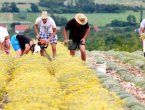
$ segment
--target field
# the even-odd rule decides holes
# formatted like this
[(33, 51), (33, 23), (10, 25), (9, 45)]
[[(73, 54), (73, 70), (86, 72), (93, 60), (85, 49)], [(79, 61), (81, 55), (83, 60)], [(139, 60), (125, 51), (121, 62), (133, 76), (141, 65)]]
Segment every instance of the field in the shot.
[[(140, 21), (140, 12), (136, 12), (128, 11), (129, 12), (121, 13), (90, 13), (85, 15), (89, 18), (88, 19), (89, 24), (94, 25), (101, 26), (105, 26), (107, 24), (111, 23), (111, 21), (116, 19), (122, 21), (127, 21), (127, 16), (130, 15), (134, 15), (136, 18), (137, 23), (141, 22)], [(30, 22), (30, 26), (32, 26), (34, 21), (35, 21), (36, 17), (38, 17), (40, 13), (34, 14), (36, 13), (28, 13), (27, 16), (27, 20), (23, 21), (24, 20), (20, 19), (18, 13), (13, 13), (13, 17), (11, 21), (9, 18), (10, 18), (10, 14), (6, 13), (0, 13), (0, 23), (6, 23), (8, 24), (14, 22), (18, 22), (25, 23), (25, 21), (29, 21)], [(95, 0), (96, 3), (98, 3), (110, 4), (114, 3), (128, 5), (132, 6), (137, 5), (139, 5), (140, 7), (141, 1), (142, 0), (135, 1), (137, 0), (126, 0), (128, 1), (124, 0)], [(38, 0), (25, 0), (25, 3), (28, 3), (26, 4), (17, 4), (17, 6), (20, 10), (21, 11), (27, 11), (27, 9), (30, 9), (30, 3), (29, 5), (30, 1), (32, 3), (36, 3), (36, 4), (40, 1)], [(71, 14), (69, 13), (67, 14), (57, 14), (61, 17), (66, 17), (68, 21), (69, 20), (74, 17), (76, 13)], [(0, 3), (0, 8), (2, 7), (2, 3), (5, 2), (24, 2), (23, 0), (1, 0)], [(40, 10), (48, 10), (47, 8), (43, 7), (39, 7)], [(145, 18), (145, 13), (144, 11), (143, 18)], [(144, 4), (143, 3), (144, 7), (145, 2), (143, 2)], [(66, 4), (67, 0), (65, 2)]]
[(19, 2), (32, 3), (38, 3), (40, 1), (38, 0), (24, 0), (26, 1), (22, 0), (0, 0), (0, 3), (9, 2), (17, 2), (15, 3)]
[[(0, 69), (0, 110), (145, 110), (145, 58), (142, 51), (137, 51), (132, 53), (120, 51), (115, 51), (111, 50), (107, 51), (100, 51), (96, 50), (90, 51), (86, 50), (87, 58), (86, 62), (81, 60), (81, 54), (77, 51), (74, 57), (70, 56), (69, 50), (64, 46), (63, 42), (58, 42), (56, 46), (57, 50), (57, 57), (51, 61), (48, 60), (46, 56), (42, 58), (39, 53), (37, 54), (33, 54), (30, 52), (26, 55), (21, 56), (21, 58), (15, 60), (16, 54), (11, 45), (10, 53), (11, 51), (11, 55), (5, 55), (0, 49)], [(127, 21), (127, 15), (134, 15), (138, 24), (140, 20), (140, 12), (135, 12), (129, 11), (124, 13), (99, 13), (85, 14), (88, 18), (89, 24), (96, 26), (104, 26), (107, 24), (111, 23), (111, 21), (116, 19), (122, 21)], [(18, 22), (25, 25), (30, 25), (31, 29), (36, 19), (41, 13), (27, 13), (26, 19), (19, 19), (19, 13), (0, 13), (0, 24), (7, 24), (9, 29), (12, 22)], [(139, 1), (132, 0), (128, 0), (128, 3), (124, 0), (95, 0), (95, 2), (100, 3), (104, 3), (108, 4), (114, 3), (127, 4), (133, 3), (139, 5)], [(30, 8), (29, 2), (34, 2), (38, 4), (39, 0), (25, 0), (28, 3), (25, 5), (18, 5), (21, 11), (25, 11), (26, 9)], [(61, 17), (65, 17), (69, 20), (74, 17), (76, 13), (71, 14), (56, 14)], [(96, 62), (105, 62), (105, 68), (103, 67), (104, 72), (97, 70), (97, 66), (101, 63)], [(1, 0), (0, 3), (5, 2), (25, 2), (22, 0)], [(52, 59), (52, 51), (50, 45), (46, 50)], [(143, 13), (143, 18), (145, 18), (145, 10)], [(41, 9), (45, 9), (44, 7), (38, 7)], [(36, 40), (33, 41), (36, 43)]]
[(140, 6), (142, 4), (144, 7), (145, 3), (145, 2), (142, 2), (142, 0), (95, 0), (95, 3), (104, 4), (120, 4), (132, 6)]
[[(137, 23), (139, 23), (140, 19), (140, 12), (135, 12), (129, 11), (125, 13), (114, 13), (116, 14), (109, 13), (111, 14), (107, 13), (100, 13), (86, 14), (86, 15), (88, 18), (88, 22), (93, 25), (101, 26), (105, 26), (106, 24), (111, 23), (111, 21), (116, 19), (122, 21), (127, 21), (127, 16), (130, 15), (134, 15), (136, 18)], [(62, 16), (67, 18), (67, 20), (68, 20), (74, 17), (76, 15), (74, 14), (59, 14), (59, 16)], [(144, 11), (143, 18), (145, 17), (145, 13)]]
[[(109, 91), (101, 85), (98, 78), (95, 73), (90, 67), (87, 63), (83, 62), (79, 56), (74, 57), (70, 56), (66, 46), (64, 46), (62, 42), (58, 42), (57, 47), (58, 51), (57, 52), (58, 56), (50, 62), (46, 57), (42, 57), (38, 54), (33, 55), (29, 52), (28, 54), (23, 56), (19, 59), (15, 59), (16, 53), (12, 48), (11, 51), (11, 56), (6, 55), (1, 53), (0, 56), (4, 59), (0, 59), (0, 69), (1, 67), (0, 76), (0, 100), (2, 100), (0, 103), (0, 109), (7, 110), (110, 110), (123, 110), (125, 101), (121, 100), (114, 92)], [(49, 54), (52, 59), (51, 46), (46, 49)], [(5, 104), (6, 100), (9, 103)]]
[[(99, 13), (87, 14), (85, 15), (89, 18), (88, 19), (89, 24), (91, 24), (95, 26), (105, 26), (107, 24), (111, 23), (111, 21), (116, 19), (122, 21), (127, 21), (127, 16), (130, 15), (134, 15), (136, 18), (137, 23), (139, 23), (140, 19), (140, 12), (135, 12), (129, 11), (125, 13), (118, 13), (114, 14), (110, 13), (111, 14), (107, 13)], [(24, 23), (29, 22), (30, 24), (28, 25), (33, 25), (34, 22), (39, 15), (41, 13), (27, 13), (27, 19), (28, 20), (24, 21), (23, 20), (19, 18), (19, 14), (18, 13), (14, 13), (12, 14), (12, 18), (10, 17), (11, 15), (10, 13), (0, 13), (0, 23), (5, 23), (9, 24), (13, 22), (17, 22)], [(74, 17), (76, 13), (72, 14), (59, 14), (58, 16), (62, 17), (66, 17), (67, 19), (68, 20), (69, 20)], [(144, 11), (143, 18), (145, 18), (145, 13)]]
[[(144, 7), (145, 3), (145, 2), (142, 2), (142, 0), (94, 0), (95, 3), (104, 4), (118, 4), (122, 5), (123, 3), (123, 5), (132, 6), (138, 6), (143, 5)], [(66, 0), (64, 3), (64, 4), (68, 4), (69, 3), (67, 2), (71, 0)], [(73, 0), (74, 2), (76, 1), (74, 0)]]
[[(94, 3), (105, 4), (120, 4), (132, 6), (138, 6), (143, 5), (144, 7), (145, 3), (145, 2), (142, 2), (142, 0), (93, 0), (96, 2)], [(0, 0), (0, 3), (9, 2), (13, 2), (17, 3), (20, 2), (24, 2), (24, 0)], [(38, 0), (25, 0), (25, 3), (37, 3), (40, 1)], [(68, 4), (68, 0), (67, 0), (63, 3), (65, 4)], [(74, 2), (76, 1), (74, 0), (73, 0)]]
[[(32, 55), (30, 51), (27, 55), (23, 55), (20, 59), (15, 59), (16, 53), (11, 47), (11, 55), (6, 55), (1, 52), (0, 57), (3, 59), (0, 59), (0, 69), (1, 67), (0, 76), (0, 100), (2, 100), (0, 103), (0, 110), (145, 110), (145, 103), (142, 98), (145, 94), (144, 92), (145, 88), (145, 81), (142, 73), (144, 72), (145, 66), (143, 52), (140, 51), (132, 53), (124, 52), (120, 51), (116, 52), (112, 50), (103, 52), (94, 50), (92, 51), (87, 51), (87, 61), (85, 62), (81, 61), (80, 54), (77, 50), (76, 54), (77, 53), (75, 57), (70, 56), (69, 51), (65, 45), (61, 42), (58, 42), (57, 47), (57, 57), (51, 61), (48, 60), (47, 57), (41, 57), (40, 54), (33, 54)], [(98, 69), (96, 62), (102, 62), (102, 61), (106, 62), (107, 71), (103, 72)], [(46, 50), (52, 59), (52, 54), (51, 47), (48, 47)]]

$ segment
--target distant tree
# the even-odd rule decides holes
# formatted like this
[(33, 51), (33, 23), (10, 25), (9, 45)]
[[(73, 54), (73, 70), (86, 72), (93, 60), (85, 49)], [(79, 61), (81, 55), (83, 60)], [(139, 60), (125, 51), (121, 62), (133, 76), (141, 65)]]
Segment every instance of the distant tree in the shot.
[(27, 12), (31, 12), (30, 9), (27, 9)]
[(67, 19), (64, 17), (55, 16), (53, 15), (52, 17), (54, 20), (57, 26), (65, 26), (66, 22), (67, 24)]
[(33, 3), (31, 3), (31, 11), (34, 12), (39, 12), (39, 9), (37, 5)]
[(142, 21), (143, 17), (143, 9), (141, 4), (140, 15), (140, 23)]
[(60, 26), (65, 26), (67, 22), (67, 19), (64, 17), (60, 17)]
[(117, 26), (121, 27), (128, 26), (128, 22), (120, 21), (116, 19), (114, 20), (112, 20), (111, 23), (106, 25), (107, 26)]
[(54, 8), (53, 4), (53, 0), (51, 0), (49, 1), (50, 7), (50, 16), (53, 16), (53, 6)]
[(11, 8), (11, 12), (19, 12), (19, 8), (17, 8), (15, 2), (12, 2), (10, 8)]
[(39, 5), (41, 6), (50, 8), (50, 4), (51, 6), (50, 2), (53, 1), (53, 5), (56, 7), (57, 6), (61, 7), (59, 6), (64, 6), (64, 1), (67, 1), (65, 0), (39, 0)]
[(137, 7), (136, 7), (132, 10), (135, 12), (139, 12), (140, 9)]
[(15, 25), (21, 25), (21, 23), (17, 22), (13, 22), (15, 23), (11, 23), (11, 26), (14, 31)]
[(93, 3), (89, 3), (91, 4), (87, 4), (82, 7), (83, 11), (85, 11), (87, 14), (88, 12), (93, 13), (96, 9), (95, 4)]
[(127, 18), (127, 22), (123, 21), (120, 21), (116, 19), (111, 21), (111, 23), (106, 25), (107, 27), (110, 26), (116, 26), (120, 27), (131, 26), (136, 26), (137, 25), (135, 16), (133, 15), (129, 15)]
[(4, 12), (19, 12), (19, 8), (17, 8), (15, 3), (13, 1), (12, 3), (4, 2), (2, 5), (1, 11)]
[(71, 6), (73, 6), (73, 0), (71, 0), (70, 3)]
[(81, 7), (86, 4), (93, 3), (94, 0), (78, 0), (77, 4), (78, 4), (79, 7)]
[(31, 38), (36, 39), (36, 33), (34, 29), (27, 29), (22, 33), (25, 35), (30, 37)]
[(10, 7), (8, 2), (4, 2), (3, 4), (2, 2), (2, 6), (1, 11), (4, 12), (10, 12)]
[(127, 18), (128, 23), (133, 26), (137, 25), (136, 24), (136, 19), (134, 15), (129, 15)]

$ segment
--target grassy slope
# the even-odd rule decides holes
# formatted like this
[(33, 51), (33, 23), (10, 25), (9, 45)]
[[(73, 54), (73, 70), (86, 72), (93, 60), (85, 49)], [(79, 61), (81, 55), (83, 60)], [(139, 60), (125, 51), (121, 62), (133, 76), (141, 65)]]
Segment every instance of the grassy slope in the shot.
[(19, 2), (32, 3), (38, 3), (40, 1), (38, 0), (0, 0), (0, 3), (9, 2)]
[[(139, 24), (140, 18), (140, 12), (135, 12), (129, 11), (125, 13), (114, 13), (116, 14), (109, 13), (111, 14), (107, 13), (100, 13), (90, 14), (86, 14), (86, 15), (88, 18), (89, 23), (95, 25), (100, 26), (104, 26), (109, 23), (111, 23), (111, 21), (116, 19), (122, 21), (127, 21), (127, 16), (130, 15), (134, 15), (136, 18), (136, 20)], [(67, 18), (67, 20), (68, 20), (74, 17), (76, 15), (74, 14), (59, 14), (59, 16), (62, 16)], [(144, 16), (143, 19), (145, 16), (145, 11), (143, 15)]]
[[(132, 6), (140, 6), (142, 4), (144, 6), (145, 6), (145, 2), (142, 2), (142, 0), (94, 0), (95, 3), (104, 4), (120, 4)], [(68, 4), (68, 0), (67, 0), (63, 3), (67, 5)], [(72, 0), (74, 1), (76, 0)], [(69, 0), (69, 1), (70, 1), (71, 0)]]
[[(109, 23), (111, 23), (111, 21), (116, 19), (122, 21), (126, 21), (128, 15), (134, 15), (136, 18), (136, 20), (139, 24), (140, 18), (140, 12), (133, 12), (129, 11), (125, 13), (114, 13), (116, 14), (109, 13), (111, 14), (107, 13), (100, 13), (86, 14), (88, 18), (89, 23), (95, 25), (100, 26), (104, 26)], [(126, 3), (124, 4), (130, 3), (138, 5), (137, 4), (136, 2), (140, 2), (141, 0), (136, 1), (134, 0), (127, 0), (127, 3), (126, 0), (100, 0), (102, 1), (98, 0), (95, 0), (95, 2), (100, 3), (110, 4), (113, 3)], [(38, 2), (40, 1), (38, 0), (26, 0), (25, 1), (27, 4), (23, 5), (17, 5), (17, 6), (20, 10), (21, 11), (25, 10), (30, 9), (30, 5), (29, 2), (39, 3)], [(38, 18), (38, 13), (36, 17), (35, 15), (34, 17), (35, 13), (33, 14), (28, 14), (28, 18), (27, 22), (28, 21), (34, 22), (36, 18), (37, 16)], [(72, 14), (68, 14), (70, 13), (66, 14), (59, 14), (59, 16), (63, 16), (67, 18), (67, 20), (68, 20), (74, 17), (76, 13)], [(1, 3), (4, 2), (24, 2), (24, 1), (24, 0), (0, 0), (0, 6), (1, 8)], [(5, 16), (3, 20), (1, 19), (1, 24), (4, 21), (8, 21), (7, 16), (9, 16), (5, 14)], [(15, 17), (15, 14), (13, 20), (16, 21), (20, 20), (17, 14)], [(47, 8), (41, 7), (38, 8), (42, 10), (47, 10)], [(144, 11), (143, 18), (145, 18), (145, 13)], [(0, 18), (1, 18), (1, 14), (0, 13)]]
[[(113, 13), (108, 14), (110, 13), (99, 13), (87, 14), (85, 15), (89, 18), (88, 19), (89, 24), (92, 24), (98, 26), (105, 26), (107, 24), (111, 23), (111, 21), (116, 19), (121, 21), (125, 21), (127, 20), (127, 16), (130, 15), (134, 15), (136, 18), (137, 23), (139, 23), (140, 19), (140, 12), (135, 12), (129, 11), (125, 13), (111, 14)], [(28, 15), (28, 17), (27, 21), (31, 21), (33, 23), (39, 15), (41, 13), (28, 13), (27, 17)], [(69, 20), (74, 17), (76, 13), (72, 14), (59, 14), (59, 16), (62, 16), (67, 18), (67, 20)], [(13, 17), (13, 21), (23, 21), (19, 19), (19, 17), (18, 13), (12, 13), (14, 14)], [(6, 13), (4, 13), (4, 17), (2, 21), (0, 21), (0, 23), (6, 23), (7, 20), (8, 22), (8, 14)], [(143, 18), (145, 18), (145, 13), (144, 11)], [(0, 19), (1, 17), (2, 13), (1, 15), (0, 13)]]
[(142, 0), (93, 0), (96, 2), (94, 3), (105, 4), (120, 4), (134, 6), (139, 6), (142, 5), (140, 4), (145, 5), (145, 2), (142, 2)]

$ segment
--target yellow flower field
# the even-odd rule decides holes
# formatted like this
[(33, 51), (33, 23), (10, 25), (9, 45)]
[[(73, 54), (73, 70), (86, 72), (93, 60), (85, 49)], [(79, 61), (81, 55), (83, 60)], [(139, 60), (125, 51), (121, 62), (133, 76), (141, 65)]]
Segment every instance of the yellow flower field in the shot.
[[(60, 42), (58, 42), (57, 47), (57, 57), (53, 61), (49, 61), (47, 57), (41, 57), (40, 54), (33, 55), (30, 51), (29, 54), (23, 56), (19, 59), (15, 59), (16, 54), (11, 47), (11, 55), (7, 55), (0, 53), (1, 58), (0, 61), (0, 82), (1, 80), (0, 87), (0, 100), (4, 107), (4, 110), (124, 110), (124, 102), (118, 98), (116, 94), (108, 91), (109, 90), (104, 89), (100, 83), (98, 78), (90, 68), (87, 63), (82, 61), (80, 57), (73, 57), (69, 55), (69, 52), (65, 46)], [(51, 47), (50, 45), (47, 49), (48, 54), (52, 57)]]

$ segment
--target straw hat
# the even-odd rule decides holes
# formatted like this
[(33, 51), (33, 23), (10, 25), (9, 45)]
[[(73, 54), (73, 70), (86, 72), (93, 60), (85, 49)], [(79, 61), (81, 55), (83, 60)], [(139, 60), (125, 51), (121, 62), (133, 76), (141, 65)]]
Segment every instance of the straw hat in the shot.
[(85, 25), (88, 21), (87, 22), (87, 17), (83, 14), (81, 13), (79, 13), (75, 15), (75, 20), (81, 25)]
[(48, 16), (47, 11), (42, 11), (41, 15), (39, 16), (43, 19), (46, 19)]

